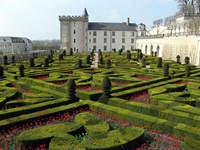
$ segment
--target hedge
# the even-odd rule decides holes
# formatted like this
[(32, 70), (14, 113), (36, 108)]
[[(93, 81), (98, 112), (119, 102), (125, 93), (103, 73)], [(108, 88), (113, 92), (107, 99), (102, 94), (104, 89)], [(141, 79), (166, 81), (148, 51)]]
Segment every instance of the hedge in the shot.
[(82, 108), (88, 107), (87, 103), (81, 102), (82, 103), (76, 102), (77, 103), (72, 103), (66, 100), (62, 99), (54, 101), (41, 103), (28, 106), (24, 106), (22, 110), (19, 106), (19, 108), (15, 108), (6, 110), (0, 111), (0, 116), (1, 120), (0, 123), (0, 127), (5, 128), (12, 125), (13, 123), (18, 124), (20, 123), (21, 124), (27, 121), (33, 120), (33, 119), (38, 117), (39, 118), (45, 116), (51, 115), (68, 111), (71, 111), (76, 110)]
[(148, 115), (151, 115), (156, 117), (160, 114), (158, 113), (164, 109), (165, 108), (158, 107), (160, 106), (155, 106), (147, 104), (141, 103), (131, 101), (123, 100), (125, 99), (115, 98), (109, 98), (108, 105), (110, 105), (118, 107), (125, 109), (131, 110), (131, 111), (140, 113)]

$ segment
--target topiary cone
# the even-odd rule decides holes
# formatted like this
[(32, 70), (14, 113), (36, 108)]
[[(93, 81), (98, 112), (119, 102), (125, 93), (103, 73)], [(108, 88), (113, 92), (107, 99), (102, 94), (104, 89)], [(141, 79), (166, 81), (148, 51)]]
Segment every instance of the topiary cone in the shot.
[(76, 85), (74, 79), (70, 78), (69, 78), (67, 82), (67, 96), (68, 100), (69, 100), (76, 102), (80, 100), (78, 99), (80, 98), (76, 97), (75, 93), (76, 95)]

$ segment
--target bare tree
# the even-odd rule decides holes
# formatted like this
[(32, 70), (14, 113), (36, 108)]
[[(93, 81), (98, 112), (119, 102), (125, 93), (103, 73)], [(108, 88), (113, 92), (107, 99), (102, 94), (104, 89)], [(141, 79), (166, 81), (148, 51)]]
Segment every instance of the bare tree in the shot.
[(174, 0), (178, 2), (179, 12), (180, 13), (192, 13), (199, 12), (200, 4), (200, 0)]

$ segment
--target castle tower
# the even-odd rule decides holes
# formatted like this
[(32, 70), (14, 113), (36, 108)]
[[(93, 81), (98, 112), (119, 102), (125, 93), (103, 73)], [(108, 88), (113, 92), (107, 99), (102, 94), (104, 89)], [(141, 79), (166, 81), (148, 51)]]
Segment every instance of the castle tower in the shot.
[(71, 47), (75, 52), (78, 49), (79, 52), (87, 51), (87, 36), (88, 22), (88, 18), (89, 16), (87, 12), (86, 8), (85, 8), (82, 16), (59, 16), (60, 26), (60, 38), (61, 44), (60, 49), (69, 51)]

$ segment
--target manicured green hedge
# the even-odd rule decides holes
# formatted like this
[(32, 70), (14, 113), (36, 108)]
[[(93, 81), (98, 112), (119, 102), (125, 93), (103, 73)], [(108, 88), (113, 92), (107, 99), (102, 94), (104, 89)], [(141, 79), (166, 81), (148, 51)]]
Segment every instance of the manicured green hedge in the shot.
[(160, 130), (166, 133), (171, 131), (173, 130), (173, 126), (177, 123), (169, 122), (168, 124), (168, 121), (163, 119), (159, 119), (159, 118), (148, 115), (143, 114), (139, 113), (124, 109), (117, 107), (105, 105), (106, 104), (92, 102), (87, 100), (88, 104), (89, 102), (90, 108), (92, 108), (101, 111), (104, 113), (105, 113), (108, 115), (116, 116), (124, 120), (128, 120), (130, 122), (138, 123), (136, 124), (143, 126), (141, 125), (151, 126), (155, 129)]
[[(35, 110), (39, 109), (37, 106), (33, 112), (33, 109), (29, 109), (32, 107), (30, 106), (24, 106), (24, 108), (27, 107), (25, 110), (25, 111), (20, 108), (14, 108), (8, 113), (4, 114), (3, 111), (0, 112), (2, 117), (3, 115), (5, 119), (4, 120), (0, 120), (0, 128), (5, 129), (3, 128), (7, 128), (13, 125), (13, 122), (16, 126), (17, 125), (29, 122), (30, 121), (32, 121), (37, 118), (38, 119), (42, 117), (45, 117), (51, 115), (55, 115), (61, 113), (68, 112), (72, 113), (73, 111), (88, 107), (88, 104), (84, 102), (78, 102), (70, 104), (66, 102), (65, 105), (61, 106), (60, 107), (60, 103), (56, 108), (55, 105), (50, 108), (46, 108), (46, 110), (44, 107), (47, 107), (47, 105), (43, 106), (43, 108), (44, 109), (37, 111)], [(13, 116), (8, 117), (8, 115), (13, 115), (11, 114), (17, 111), (17, 109), (19, 113), (20, 111), (22, 115), (21, 115), (18, 113)], [(37, 105), (45, 105), (42, 103), (40, 104), (34, 104)], [(29, 110), (31, 111), (29, 112), (27, 112), (27, 108)], [(46, 103), (51, 103), (49, 102), (48, 102)]]
[(181, 81), (181, 79), (173, 79), (171, 80), (163, 81), (156, 83), (158, 82), (154, 83), (154, 81), (152, 84), (152, 81), (146, 81), (146, 86), (142, 85), (140, 86), (142, 87), (138, 87), (138, 85), (136, 88), (127, 90), (121, 90), (121, 92), (118, 92), (111, 95), (115, 97), (123, 98), (127, 96), (132, 96), (130, 95), (141, 93), (139, 92), (147, 91), (149, 89), (157, 87), (168, 84), (176, 82)]
[(179, 136), (184, 137), (190, 137), (194, 139), (199, 141), (200, 139), (200, 128), (190, 126), (185, 124), (180, 123), (176, 125), (173, 130), (174, 134), (179, 137)]
[(49, 141), (54, 137), (61, 137), (59, 138), (66, 137), (64, 136), (68, 133), (75, 133), (79, 134), (81, 132), (79, 131), (84, 131), (84, 130), (83, 126), (76, 123), (67, 122), (69, 123), (59, 124), (54, 124), (46, 126), (39, 127), (29, 130), (25, 131), (18, 135), (16, 140), (18, 145), (20, 145), (20, 147), (27, 147), (30, 145), (35, 145), (43, 142), (44, 141)]
[(157, 117), (164, 119), (175, 122), (179, 123), (183, 123), (187, 125), (189, 125), (195, 127), (200, 127), (200, 116), (197, 115), (193, 115), (189, 113), (178, 111), (171, 109), (167, 109), (159, 112), (159, 116)]
[(115, 98), (109, 98), (108, 105), (110, 105), (118, 107), (125, 109), (131, 110), (131, 111), (140, 113), (148, 115), (151, 115), (156, 117), (158, 116), (160, 111), (164, 110), (164, 108), (159, 107), (155, 106), (142, 103), (135, 102), (131, 101), (123, 100), (125, 99)]

